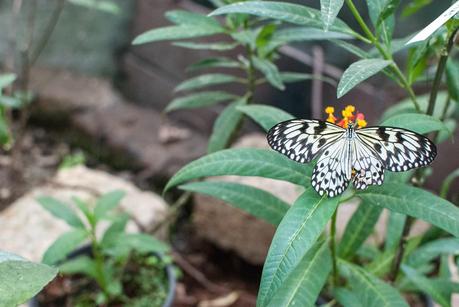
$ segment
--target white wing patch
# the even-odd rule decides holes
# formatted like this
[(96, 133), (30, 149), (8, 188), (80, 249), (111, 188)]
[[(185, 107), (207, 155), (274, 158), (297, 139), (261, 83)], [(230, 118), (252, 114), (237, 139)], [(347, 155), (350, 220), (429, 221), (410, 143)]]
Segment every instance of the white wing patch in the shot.
[(326, 194), (330, 197), (336, 196), (342, 193), (347, 187), (351, 178), (352, 170), (351, 163), (351, 159), (349, 147), (349, 143), (343, 136), (341, 139), (333, 144), (323, 152), (314, 169), (312, 175), (312, 186), (321, 196)]
[(354, 149), (353, 168), (355, 172), (353, 179), (353, 184), (356, 189), (365, 189), (371, 185), (382, 185), (384, 178), (384, 165), (380, 158), (378, 157), (357, 138), (354, 142)]
[(411, 131), (399, 128), (383, 127), (370, 127), (356, 130), (357, 138), (377, 155), (384, 164), (386, 169), (397, 172), (410, 170), (411, 169), (428, 165), (433, 161), (437, 154), (436, 147), (428, 138)]
[(268, 144), (275, 150), (285, 155), (292, 160), (302, 163), (308, 163), (317, 156), (319, 152), (323, 152), (327, 147), (340, 138), (344, 134), (346, 130), (340, 127), (323, 121), (315, 120), (301, 120), (297, 119), (279, 123), (270, 129), (267, 136)]

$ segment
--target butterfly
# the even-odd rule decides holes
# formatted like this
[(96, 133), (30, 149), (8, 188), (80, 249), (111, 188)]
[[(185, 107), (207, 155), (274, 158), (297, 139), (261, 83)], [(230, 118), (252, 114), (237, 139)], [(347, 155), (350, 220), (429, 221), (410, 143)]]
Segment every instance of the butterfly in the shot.
[(313, 187), (321, 196), (325, 194), (329, 197), (334, 197), (344, 192), (351, 181), (356, 189), (365, 189), (371, 185), (379, 185), (383, 183), (385, 170), (400, 172), (428, 165), (433, 161), (437, 153), (436, 146), (428, 138), (410, 130), (392, 127), (376, 126), (357, 129), (351, 122), (346, 129), (336, 125), (322, 120), (294, 119), (279, 123), (272, 127), (267, 134), (268, 144), (275, 150), (283, 154), (296, 162), (307, 163), (318, 157), (317, 163), (313, 170), (311, 180)]

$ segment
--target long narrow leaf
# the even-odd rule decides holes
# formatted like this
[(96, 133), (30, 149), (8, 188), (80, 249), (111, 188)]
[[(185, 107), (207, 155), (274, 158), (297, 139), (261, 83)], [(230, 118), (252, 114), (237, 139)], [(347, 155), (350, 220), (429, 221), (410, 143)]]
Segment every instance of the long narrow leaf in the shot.
[(256, 122), (266, 131), (267, 131), (272, 127), (278, 123), (294, 118), (293, 115), (289, 114), (282, 110), (275, 107), (263, 105), (258, 105), (254, 104), (254, 105), (241, 106), (237, 108)]
[(175, 89), (175, 91), (183, 91), (188, 90), (197, 89), (213, 85), (226, 84), (226, 83), (237, 82), (239, 79), (236, 77), (231, 75), (219, 73), (213, 73), (211, 74), (206, 74), (191, 78), (179, 84)]
[(395, 183), (386, 183), (380, 187), (372, 187), (364, 191), (358, 193), (359, 197), (373, 205), (384, 207), (390, 210), (424, 220), (456, 236), (459, 236), (459, 208), (447, 201), (431, 193), (421, 189), (406, 185)]
[(408, 305), (397, 290), (368, 272), (364, 269), (353, 264), (343, 261), (339, 261), (339, 271), (347, 278), (352, 289), (352, 292), (356, 294), (359, 300), (363, 306), (368, 307), (408, 307)]
[(333, 25), (336, 18), (344, 3), (344, 0), (322, 0), (320, 1), (321, 9), (321, 15), (324, 26), (324, 30), (326, 31)]
[(258, 296), (257, 305), (262, 306), (266, 306), (270, 301), (276, 292), (285, 282), (288, 276), (294, 269), (316, 241), (336, 209), (338, 202), (338, 198), (332, 198), (320, 197), (311, 187), (297, 199), (280, 224), (272, 241), (264, 267)]
[(268, 192), (249, 186), (236, 183), (212, 181), (208, 181), (204, 182), (196, 182), (178, 186), (181, 189), (208, 195), (224, 201), (255, 216), (264, 220), (271, 224), (277, 226), (285, 215), (289, 208), (289, 205), (275, 196)]
[(301, 186), (306, 186), (310, 185), (310, 176), (312, 169), (311, 165), (299, 164), (273, 151), (269, 150), (249, 148), (240, 148), (238, 149), (229, 149), (216, 152), (203, 157), (190, 163), (177, 172), (169, 181), (165, 187), (165, 191), (175, 186), (194, 179), (211, 176), (233, 175), (244, 176), (256, 176), (288, 181)]
[[(248, 2), (243, 2), (232, 4), (219, 8), (210, 14), (212, 15), (216, 15), (236, 13), (249, 14), (279, 20), (296, 24), (318, 28), (322, 28), (323, 26), (320, 11), (309, 7), (290, 3), (271, 1), (252, 1)], [(340, 19), (336, 18), (334, 24), (329, 27), (329, 30), (339, 32), (355, 35), (355, 32)]]
[(364, 59), (350, 65), (344, 72), (338, 85), (337, 94), (337, 99), (343, 96), (357, 85), (385, 68), (393, 62), (381, 59)]
[(177, 26), (171, 26), (160, 28), (150, 30), (137, 36), (131, 44), (136, 45), (159, 41), (169, 40), (184, 39), (207, 36), (224, 32), (220, 29), (212, 27), (200, 27), (196, 26), (192, 27), (185, 25), (181, 25)]
[(329, 274), (332, 268), (332, 262), (331, 253), (329, 249), (328, 241), (316, 243), (304, 257), (289, 275), (281, 287), (270, 301), (268, 306), (274, 307), (283, 306), (287, 307), (292, 306), (313, 306), (317, 300), (321, 290), (324, 285)]
[(211, 136), (209, 140), (208, 149), (208, 153), (212, 153), (223, 149), (227, 147), (230, 143), (233, 137), (237, 131), (236, 131), (242, 121), (243, 117), (243, 113), (237, 109), (239, 106), (243, 106), (246, 102), (245, 98), (234, 102), (225, 108), (221, 114), (219, 115), (214, 124), (213, 129)]
[(174, 111), (180, 109), (187, 109), (198, 108), (213, 105), (221, 102), (231, 100), (237, 97), (233, 95), (222, 91), (204, 91), (206, 92), (201, 92), (194, 94), (192, 94), (174, 99), (166, 108), (165, 111), (168, 112)]
[(338, 249), (339, 255), (343, 258), (348, 258), (354, 255), (355, 253), (373, 231), (373, 229), (383, 209), (379, 207), (372, 206), (364, 202), (362, 202), (357, 210), (353, 215), (351, 219), (348, 223), (345, 230)]

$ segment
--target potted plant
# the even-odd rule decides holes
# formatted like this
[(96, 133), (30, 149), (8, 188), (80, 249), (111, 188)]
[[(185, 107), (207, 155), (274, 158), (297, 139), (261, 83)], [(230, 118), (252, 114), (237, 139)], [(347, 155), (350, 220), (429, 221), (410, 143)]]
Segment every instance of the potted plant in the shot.
[[(56, 217), (66, 222), (72, 229), (62, 235), (48, 248), (43, 257), (43, 263), (57, 266), (61, 275), (43, 291), (31, 302), (31, 306), (171, 306), (175, 289), (175, 275), (168, 252), (170, 248), (164, 243), (147, 234), (126, 232), (126, 227), (129, 217), (126, 213), (118, 213), (115, 209), (124, 195), (123, 191), (114, 191), (103, 195), (97, 200), (94, 206), (78, 198), (72, 198), (78, 211), (56, 199), (49, 197), (41, 197), (37, 200), (44, 208)], [(81, 246), (85, 241), (90, 244)]]

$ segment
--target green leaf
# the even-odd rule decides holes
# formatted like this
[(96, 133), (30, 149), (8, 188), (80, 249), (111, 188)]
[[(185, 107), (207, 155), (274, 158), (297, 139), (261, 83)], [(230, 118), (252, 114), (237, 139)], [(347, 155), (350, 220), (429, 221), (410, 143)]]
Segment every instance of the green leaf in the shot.
[(312, 80), (314, 79), (323, 81), (333, 86), (335, 86), (338, 84), (332, 79), (327, 77), (321, 76), (317, 76), (312, 74), (308, 74), (293, 72), (280, 72), (280, 77), (283, 83), (289, 83), (303, 81), (308, 80)]
[(300, 262), (303, 257), (310, 249), (316, 241), (336, 209), (338, 204), (338, 198), (332, 198), (320, 197), (311, 187), (298, 198), (282, 220), (275, 234), (268, 252), (267, 258), (264, 265), (257, 302), (258, 306), (266, 306), (274, 296), (277, 290), (281, 288), (290, 274)]
[(97, 221), (107, 216), (108, 212), (112, 210), (118, 206), (121, 200), (125, 195), (125, 192), (120, 190), (114, 190), (103, 195), (97, 200), (96, 205), (94, 210), (94, 214)]
[(383, 16), (384, 12), (387, 7), (387, 4), (394, 0), (366, 0), (367, 4), (371, 21), (376, 28), (377, 35), (382, 37), (388, 47), (392, 40), (392, 33), (394, 28), (395, 22), (395, 18), (392, 16)]
[(188, 26), (191, 28), (196, 26), (201, 27), (215, 28), (217, 30), (224, 31), (224, 29), (219, 23), (219, 22), (212, 18), (201, 14), (183, 10), (173, 10), (165, 13), (165, 17), (170, 21), (178, 25)]
[(141, 233), (128, 233), (130, 234), (123, 233), (120, 239), (120, 244), (127, 244), (131, 249), (136, 251), (142, 254), (148, 254), (153, 252), (158, 253), (165, 253), (169, 251), (170, 247), (165, 243), (156, 239), (150, 235)]
[(406, 220), (406, 215), (395, 212), (389, 212), (389, 218), (387, 224), (387, 229), (384, 249), (386, 251), (390, 251), (395, 249), (402, 238), (403, 230)]
[(198, 89), (209, 86), (222, 84), (234, 82), (238, 82), (239, 80), (237, 77), (230, 75), (219, 73), (213, 73), (211, 74), (206, 74), (191, 78), (179, 84), (175, 89), (176, 92), (190, 90), (194, 89)]
[(350, 65), (344, 72), (338, 85), (337, 94), (337, 98), (341, 98), (343, 96), (357, 85), (392, 64), (392, 61), (389, 61), (381, 59), (364, 59)]
[[(321, 29), (323, 25), (320, 11), (309, 7), (295, 4), (271, 1), (251, 1), (232, 4), (219, 8), (209, 15), (217, 15), (238, 13), (254, 15), (261, 17), (270, 18), (300, 25), (308, 26)], [(329, 27), (329, 30), (339, 32), (355, 35), (355, 32), (341, 20), (336, 17), (334, 24)]]
[(364, 269), (355, 265), (341, 260), (338, 262), (340, 271), (348, 280), (348, 282), (352, 289), (352, 291), (357, 297), (359, 301), (363, 306), (370, 307), (397, 307), (399, 306), (408, 307), (408, 305), (397, 290), (368, 272)]
[(297, 265), (288, 276), (283, 284), (277, 291), (270, 301), (268, 306), (276, 307), (281, 306), (314, 306), (322, 288), (323, 287), (332, 268), (332, 262), (331, 253), (328, 245), (328, 241), (316, 243), (303, 257)]
[(184, 190), (208, 195), (214, 197), (245, 211), (256, 217), (264, 220), (271, 224), (277, 226), (290, 207), (289, 205), (272, 194), (263, 190), (253, 187), (236, 183), (212, 181), (206, 181), (204, 182), (194, 182), (179, 186), (179, 188)]
[(100, 243), (104, 250), (107, 251), (119, 240), (119, 236), (124, 233), (128, 220), (129, 222), (129, 217), (127, 214), (123, 214), (119, 216), (113, 221), (113, 222), (107, 229), (104, 233), (104, 234)]
[(447, 197), (451, 184), (455, 179), (459, 177), (459, 168), (449, 174), (445, 179), (442, 184), (440, 192), (440, 197), (445, 198)]
[(83, 223), (76, 213), (66, 204), (61, 202), (58, 200), (51, 197), (38, 197), (37, 200), (43, 208), (56, 217), (65, 221), (69, 225), (73, 227), (84, 229), (85, 227)]
[(269, 150), (249, 148), (240, 148), (238, 149), (229, 149), (216, 152), (203, 157), (190, 163), (177, 172), (169, 181), (164, 190), (165, 191), (173, 187), (188, 181), (204, 177), (229, 175), (248, 176), (255, 176), (283, 180), (302, 186), (306, 186), (310, 185), (310, 176), (312, 169), (312, 165), (300, 164), (295, 162), (273, 151)]
[(4, 111), (1, 110), (1, 107), (0, 110), (0, 144), (5, 145), (9, 143), (10, 141), (10, 131), (7, 123), (5, 118)]
[(92, 259), (87, 256), (80, 256), (73, 259), (68, 260), (63, 263), (59, 266), (59, 270), (61, 274), (70, 275), (83, 274), (92, 278), (97, 279), (97, 267), (95, 263)]
[(437, 144), (439, 144), (451, 138), (451, 140), (453, 135), (454, 137), (454, 133), (457, 127), (457, 124), (455, 119), (451, 119), (451, 118), (443, 121), (443, 122), (448, 130), (443, 130), (439, 131), (437, 138)]
[(365, 307), (360, 303), (362, 302), (358, 299), (357, 295), (348, 289), (344, 288), (335, 288), (333, 292), (334, 296), (338, 303), (339, 303), (345, 307)]
[(333, 24), (336, 18), (344, 3), (344, 0), (322, 0), (320, 1), (321, 9), (321, 15), (323, 23), (324, 29), (326, 31), (328, 31), (329, 27)]
[(381, 25), (381, 23), (385, 21), (387, 18), (395, 13), (395, 11), (399, 5), (400, 4), (400, 0), (386, 0), (386, 1), (378, 17), (377, 24), (377, 26)]
[(137, 36), (132, 43), (133, 45), (137, 45), (159, 41), (169, 40), (184, 39), (199, 37), (208, 36), (224, 32), (223, 30), (218, 28), (213, 27), (201, 26), (195, 26), (191, 27), (188, 25), (180, 25), (178, 26), (171, 26), (154, 29), (148, 31)]
[(0, 306), (17, 306), (24, 303), (33, 297), (45, 287), (57, 274), (57, 270), (46, 265), (30, 262), (16, 255), (0, 251)]
[[(418, 113), (415, 109), (411, 100), (412, 99), (404, 99), (393, 106), (389, 108), (383, 113), (381, 121), (384, 121), (388, 118), (398, 114), (405, 113)], [(447, 101), (447, 92), (442, 91), (437, 94), (437, 101), (434, 108), (433, 117), (441, 120), (445, 105)], [(425, 95), (417, 96), (417, 100), (420, 107), (421, 113), (426, 113), (428, 105), (430, 94)], [(448, 118), (454, 112), (455, 108), (455, 104), (450, 104), (447, 110), (446, 115)]]
[(390, 210), (424, 220), (456, 236), (459, 236), (459, 208), (447, 201), (425, 190), (398, 183), (386, 183), (380, 187), (371, 187), (364, 191), (358, 192), (358, 196), (365, 201), (375, 205), (384, 207)]
[(280, 76), (277, 66), (270, 61), (266, 59), (264, 59), (257, 57), (253, 57), (253, 63), (256, 68), (261, 72), (262, 72), (270, 84), (276, 88), (280, 90), (284, 90), (286, 88), (285, 87)]
[(284, 28), (276, 31), (268, 44), (268, 49), (273, 50), (279, 47), (289, 43), (296, 42), (300, 42), (320, 40), (347, 39), (352, 39), (353, 37), (351, 35), (339, 32), (325, 31), (321, 29), (302, 27), (290, 27), (288, 28)]
[(19, 108), (23, 106), (23, 102), (19, 98), (7, 96), (0, 96), (0, 105), (4, 107), (11, 108)]
[(218, 57), (214, 58), (208, 58), (197, 62), (189, 66), (188, 65), (187, 71), (194, 71), (202, 69), (217, 68), (240, 68), (241, 66), (242, 65), (238, 62), (229, 58), (223, 57)]
[(270, 106), (253, 104), (253, 105), (242, 106), (238, 107), (238, 111), (239, 110), (251, 118), (256, 122), (266, 131), (267, 131), (271, 128), (278, 123), (294, 118), (293, 116), (282, 110), (278, 108)]
[(331, 42), (353, 54), (363, 59), (370, 58), (370, 54), (362, 49), (358, 47), (353, 44), (344, 41), (338, 40), (331, 40)]
[(208, 153), (212, 153), (223, 149), (227, 147), (230, 143), (242, 121), (244, 115), (237, 108), (246, 104), (246, 99), (241, 99), (234, 102), (225, 108), (220, 114), (214, 123), (213, 130), (209, 140), (208, 149)]
[(107, 13), (109, 13), (115, 15), (119, 15), (122, 11), (118, 4), (114, 3), (113, 1), (95, 0), (69, 0), (70, 3), (90, 9), (92, 9)]
[(240, 44), (236, 43), (220, 42), (210, 43), (206, 43), (184, 42), (174, 42), (173, 45), (176, 46), (189, 49), (200, 50), (226, 51), (231, 50), (235, 48)]
[(459, 61), (454, 61), (454, 60), (450, 58), (447, 62), (446, 71), (447, 82), (448, 88), (451, 98), (457, 102), (459, 102)]
[(406, 265), (402, 265), (401, 268), (409, 280), (419, 287), (423, 292), (429, 295), (438, 303), (443, 307), (447, 307), (451, 305), (448, 298), (444, 296), (441, 289), (437, 288), (436, 284), (432, 283), (430, 279), (419, 273), (414, 269)]
[(429, 242), (421, 246), (410, 255), (406, 262), (408, 266), (417, 267), (428, 262), (429, 262), (443, 254), (454, 255), (459, 255), (459, 239), (453, 238), (445, 238)]
[(95, 219), (94, 214), (89, 207), (89, 205), (78, 197), (72, 197), (72, 200), (84, 215), (86, 218), (89, 224), (93, 226), (95, 225)]
[(408, 17), (414, 14), (427, 5), (428, 5), (433, 1), (431, 0), (412, 0), (411, 2), (406, 5), (402, 11), (401, 16), (404, 17)]
[(434, 131), (447, 130), (447, 128), (443, 122), (431, 116), (423, 114), (407, 113), (409, 114), (401, 114), (395, 115), (383, 121), (382, 126), (389, 126), (402, 128), (411, 130), (421, 134), (429, 133)]
[(233, 95), (222, 91), (205, 91), (181, 97), (175, 99), (166, 107), (165, 111), (168, 112), (174, 111), (180, 109), (188, 109), (204, 107), (216, 104), (221, 102), (231, 100), (237, 97)]
[(382, 211), (382, 208), (370, 205), (362, 201), (356, 211), (352, 216), (346, 227), (342, 238), (338, 248), (338, 252), (341, 258), (351, 258), (359, 248), (373, 231), (375, 225)]
[(78, 247), (84, 240), (88, 238), (88, 234), (85, 230), (81, 229), (77, 229), (65, 233), (58, 238), (46, 251), (43, 257), (42, 262), (49, 265), (54, 265), (66, 258), (68, 254)]
[(8, 86), (13, 83), (16, 79), (16, 75), (11, 73), (8, 73), (4, 74), (0, 74), (0, 93), (2, 89)]

